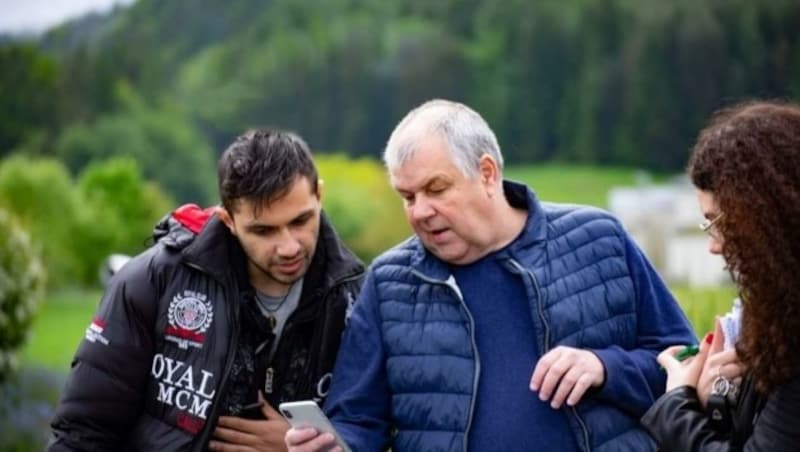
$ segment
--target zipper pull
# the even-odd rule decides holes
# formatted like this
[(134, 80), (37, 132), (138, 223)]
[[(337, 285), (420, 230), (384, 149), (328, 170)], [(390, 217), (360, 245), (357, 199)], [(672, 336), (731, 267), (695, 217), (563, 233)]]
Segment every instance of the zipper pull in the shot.
[(274, 369), (272, 367), (268, 367), (265, 373), (265, 379), (264, 390), (265, 394), (273, 394)]

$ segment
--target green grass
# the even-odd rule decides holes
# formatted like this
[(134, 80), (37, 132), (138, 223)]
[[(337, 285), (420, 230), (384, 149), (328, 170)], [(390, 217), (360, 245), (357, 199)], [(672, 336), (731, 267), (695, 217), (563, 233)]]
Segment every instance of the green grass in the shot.
[[(23, 363), (58, 371), (68, 370), (71, 359), (93, 315), (101, 294), (98, 290), (79, 291), (71, 290), (52, 294), (46, 299), (43, 308), (33, 326), (31, 338), (22, 353)], [(671, 289), (689, 318), (699, 337), (712, 330), (715, 316), (729, 311), (735, 292), (732, 287), (704, 288), (672, 287)]]
[(623, 168), (608, 168), (559, 164), (546, 164), (544, 165), (518, 166), (507, 167), (504, 171), (504, 178), (525, 182), (533, 188), (540, 200), (554, 202), (584, 204), (607, 208), (607, 198), (609, 190), (616, 186), (630, 186), (635, 184), (635, 170)]
[(683, 286), (670, 287), (673, 294), (680, 304), (693, 326), (698, 336), (701, 337), (707, 333), (713, 331), (715, 317), (726, 313), (730, 311), (733, 300), (736, 296), (736, 292), (733, 286), (702, 288), (690, 288)]
[(32, 327), (29, 340), (22, 352), (22, 360), (24, 364), (35, 364), (52, 370), (65, 371), (69, 369), (70, 362), (98, 305), (102, 293), (98, 290), (67, 290), (48, 295)]

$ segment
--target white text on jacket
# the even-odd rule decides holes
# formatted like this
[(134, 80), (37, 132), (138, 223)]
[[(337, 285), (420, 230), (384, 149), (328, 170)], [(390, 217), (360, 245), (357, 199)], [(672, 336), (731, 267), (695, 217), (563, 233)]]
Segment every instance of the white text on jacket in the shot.
[(216, 390), (209, 392), (209, 388), (214, 388), (214, 374), (201, 368), (199, 373), (195, 372), (192, 366), (180, 361), (166, 357), (159, 353), (154, 356), (152, 365), (151, 374), (158, 383), (158, 401), (188, 412), (195, 416), (205, 419)]

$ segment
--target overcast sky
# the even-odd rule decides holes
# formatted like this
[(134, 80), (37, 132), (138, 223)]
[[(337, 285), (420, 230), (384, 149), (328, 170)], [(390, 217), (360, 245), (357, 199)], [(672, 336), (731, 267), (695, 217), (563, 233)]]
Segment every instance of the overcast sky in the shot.
[(59, 24), (69, 19), (75, 18), (92, 11), (104, 12), (110, 10), (114, 4), (130, 4), (135, 0), (0, 0), (0, 33), (39, 32)]

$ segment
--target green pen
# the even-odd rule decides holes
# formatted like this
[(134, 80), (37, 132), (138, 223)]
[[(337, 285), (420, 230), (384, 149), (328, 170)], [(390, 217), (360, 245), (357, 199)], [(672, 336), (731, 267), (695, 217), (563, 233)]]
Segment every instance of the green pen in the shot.
[(688, 345), (683, 349), (676, 354), (675, 357), (678, 361), (682, 361), (686, 359), (699, 353), (700, 349), (698, 345)]

